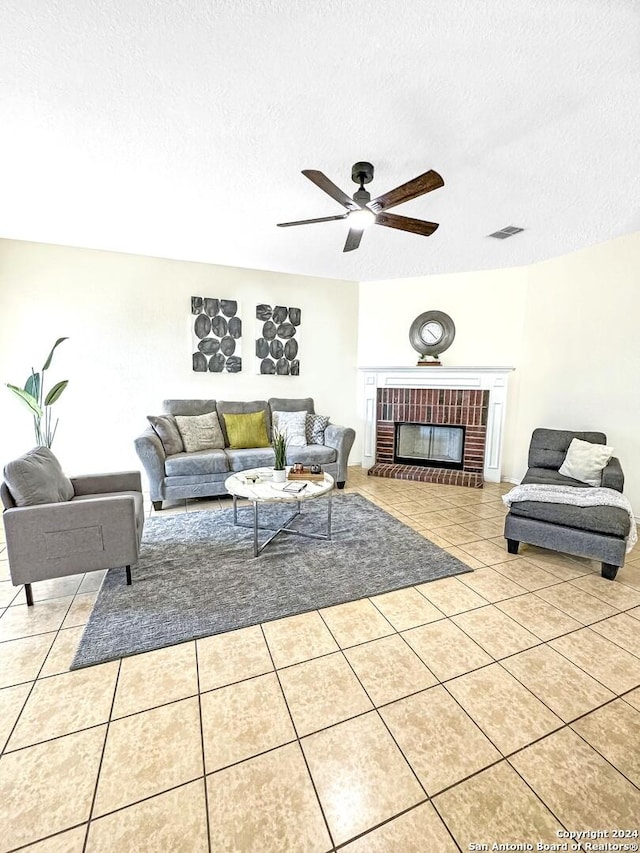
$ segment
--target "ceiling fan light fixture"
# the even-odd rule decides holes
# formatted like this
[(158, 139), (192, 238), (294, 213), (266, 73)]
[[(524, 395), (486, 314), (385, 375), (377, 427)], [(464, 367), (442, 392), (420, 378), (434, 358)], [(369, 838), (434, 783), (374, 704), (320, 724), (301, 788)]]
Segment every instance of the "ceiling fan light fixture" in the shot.
[(358, 210), (349, 212), (348, 217), (348, 221), (349, 227), (355, 230), (363, 230), (375, 222), (376, 215), (367, 208), (362, 208)]

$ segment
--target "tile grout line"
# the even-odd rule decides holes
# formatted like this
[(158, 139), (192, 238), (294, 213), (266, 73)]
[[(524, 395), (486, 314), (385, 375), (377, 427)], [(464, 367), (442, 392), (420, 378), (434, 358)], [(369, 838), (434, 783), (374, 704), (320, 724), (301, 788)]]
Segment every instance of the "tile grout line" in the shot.
[(310, 781), (327, 831), (333, 853), (335, 853), (336, 847), (335, 841), (324, 810), (306, 755), (302, 746), (301, 738), (296, 727), (278, 672), (275, 666), (275, 662), (264, 630), (263, 623), (259, 623), (263, 640), (265, 644), (273, 667), (273, 671), (277, 679), (281, 694), (295, 735), (295, 739), (304, 762), (308, 775)]
[[(41, 636), (48, 633), (56, 633), (48, 650), (45, 655), (35, 677), (32, 681), (29, 690), (15, 721), (0, 751), (0, 759), (3, 755), (8, 754), (7, 748), (23, 713), (39, 679), (40, 674), (45, 665), (48, 658), (62, 628), (62, 626), (75, 600), (75, 595), (74, 595), (66, 610), (58, 628), (54, 631), (33, 635), (27, 635), (27, 637), (22, 637), (14, 638), (14, 640), (26, 639), (32, 636)], [(15, 687), (27, 682), (20, 682), (4, 687)], [(11, 642), (10, 639), (5, 642)]]
[[(55, 637), (49, 649), (49, 652), (45, 655), (45, 659), (42, 664), (39, 672), (41, 672), (43, 667), (44, 667), (46, 661), (49, 657), (51, 653), (51, 649), (52, 649), (58, 635), (62, 629), (62, 626), (60, 626), (56, 632), (56, 639)], [(604, 621), (608, 619), (613, 618), (613, 616), (607, 616), (609, 617), (604, 617), (604, 618), (600, 620), (596, 620), (596, 623), (590, 623), (590, 625), (582, 625), (580, 628), (574, 629), (574, 631), (565, 632), (568, 634), (576, 632), (579, 630), (581, 630), (586, 627), (591, 627), (591, 625), (595, 624), (600, 621)], [(599, 706), (600, 707), (604, 707), (604, 706), (613, 702), (616, 701), (617, 698), (623, 698), (623, 702), (624, 700), (623, 695), (619, 696), (616, 696), (612, 699), (605, 703), (604, 704), (603, 706)], [(631, 652), (623, 646), (619, 646), (619, 644), (614, 641), (610, 640), (609, 642), (612, 642), (613, 644), (618, 646), (626, 651), (627, 651), (634, 656), (637, 656), (632, 652)], [(530, 593), (535, 594), (536, 591), (532, 590), (527, 590), (525, 589), (522, 594)], [(571, 581), (566, 581), (558, 580), (558, 584), (551, 584), (548, 586), (553, 586), (557, 585), (561, 583), (569, 582)], [(583, 716), (582, 714), (581, 717), (576, 718), (576, 720), (588, 715), (594, 711), (588, 711), (590, 712), (586, 712)], [(570, 661), (572, 665), (576, 666), (579, 669), (584, 672), (585, 671), (580, 669), (582, 668), (580, 667), (572, 661)], [(542, 601), (543, 603), (549, 606), (554, 606), (549, 604), (551, 603), (545, 601), (543, 598)], [(487, 603), (495, 606), (495, 605), (499, 603), (500, 602), (487, 602)], [(625, 695), (633, 690), (635, 688), (630, 688), (630, 690), (626, 691), (625, 690)], [(363, 645), (369, 642), (375, 642), (373, 641), (365, 641), (365, 643), (357, 644), (355, 645)], [(343, 649), (337, 649), (342, 652), (343, 656), (347, 657), (346, 656)], [(624, 776), (618, 769), (612, 764), (611, 766), (620, 773)], [(500, 573), (499, 569), (496, 569), (495, 566), (491, 566), (490, 568), (494, 568), (498, 573)], [(505, 614), (514, 621), (517, 622), (517, 620), (514, 620), (509, 614)], [(595, 599), (602, 600), (597, 596), (591, 596)], [(546, 645), (548, 641), (546, 641), (542, 640), (542, 644), (544, 644)], [(570, 727), (572, 723), (568, 723), (567, 722), (566, 727)], [(590, 747), (600, 754), (596, 749), (589, 744)], [(595, 678), (590, 673), (586, 673), (592, 678)], [(619, 613), (613, 615), (618, 615), (623, 612), (626, 612), (624, 611), (619, 611)], [(522, 625), (523, 629), (528, 630), (526, 627), (527, 626)], [(495, 660), (491, 662), (495, 662), (500, 663), (501, 661), (499, 660), (495, 661)], [(274, 666), (274, 670), (276, 673), (276, 675), (278, 671), (275, 668), (275, 664)], [(36, 681), (39, 680), (39, 673), (37, 677), (36, 675)], [(589, 593), (584, 590), (581, 591), (586, 592), (587, 595), (589, 595), (592, 593)], [(373, 606), (376, 606), (374, 602), (369, 599), (369, 601), (375, 605)], [(522, 652), (517, 652), (513, 654), (515, 655), (519, 654)], [(530, 689), (525, 686), (527, 685), (522, 685), (526, 688), (525, 689), (529, 690)], [(515, 598), (519, 596), (517, 596), (512, 596), (509, 598)], [(634, 609), (632, 608), (636, 605), (632, 605), (632, 607), (626, 609)], [(447, 617), (445, 613), (445, 618), (451, 619), (451, 617)], [(602, 756), (605, 761), (609, 761), (603, 756)], [(590, 573), (585, 573), (585, 576), (588, 576), (589, 574)], [(519, 681), (516, 676), (512, 676), (517, 680)], [(510, 657), (514, 655), (510, 655), (503, 658)], [(367, 833), (363, 833), (366, 834), (372, 830), (367, 830)], [(44, 634), (50, 632), (41, 632)], [(605, 637), (603, 638), (606, 640), (609, 638)], [(539, 647), (537, 645), (533, 647), (535, 648)], [(205, 790), (206, 788), (206, 779), (205, 781)], [(614, 606), (614, 609), (618, 609), (618, 608)], [(440, 684), (444, 684), (443, 682), (439, 682)], [(105, 736), (105, 744), (106, 742), (106, 734)], [(521, 749), (525, 749), (528, 747), (524, 747)], [(609, 603), (605, 601), (604, 603), (608, 604)], [(434, 605), (438, 610), (437, 605)], [(505, 601), (511, 599), (504, 599)], [(396, 631), (396, 633), (401, 633), (398, 631)], [(414, 653), (415, 655), (415, 652), (412, 648), (412, 650)], [(555, 638), (551, 638), (554, 639), (558, 639), (557, 637)], [(318, 657), (323, 657), (324, 655), (320, 656)], [(302, 663), (304, 661), (302, 661), (298, 663)], [(26, 705), (26, 699), (24, 704)], [(550, 735), (548, 735), (543, 736), (546, 737)], [(538, 742), (536, 741), (532, 742), (534, 743)], [(203, 761), (204, 759), (204, 753), (203, 755)], [(496, 564), (499, 565), (504, 565), (502, 564)], [(472, 608), (472, 610), (475, 609), (477, 608)], [(431, 624), (429, 623), (423, 623), (426, 624)], [(168, 703), (162, 703), (165, 704), (170, 704)], [(545, 570), (541, 568), (543, 567), (539, 567), (543, 570)], [(432, 604), (433, 604), (433, 602), (429, 602)], [(32, 690), (33, 688), (33, 683), (32, 685)], [(536, 698), (538, 698), (539, 699), (540, 698), (536, 696)], [(285, 703), (286, 701), (286, 696), (285, 698)], [(547, 587), (542, 587), (545, 588), (549, 588)], [(78, 591), (75, 593), (78, 594)], [(200, 695), (200, 689), (198, 692), (199, 692)], [(420, 691), (415, 691), (418, 692), (422, 692)], [(74, 595), (74, 599), (75, 601), (75, 597)], [(460, 626), (456, 626), (458, 627), (460, 628)], [(241, 681), (243, 680), (245, 679), (241, 679)], [(534, 691), (530, 691), (528, 692), (532, 692)], [(410, 695), (414, 695), (416, 694), (412, 694)], [(537, 694), (533, 694), (534, 696)], [(508, 761), (508, 757), (506, 760)], [(175, 787), (179, 787), (181, 786), (177, 786)], [(94, 795), (95, 797), (95, 793), (94, 791)], [(345, 842), (343, 843), (347, 843), (349, 842)], [(18, 591), (17, 596), (19, 593)], [(379, 611), (379, 608), (375, 608), (378, 609)], [(460, 629), (462, 630), (464, 630), (465, 629)], [(475, 640), (472, 641), (476, 642)], [(606, 688), (606, 685), (602, 685), (605, 686)], [(571, 722), (575, 722), (575, 719), (574, 721)], [(420, 592), (420, 590), (417, 591)], [(382, 614), (383, 616), (385, 615), (383, 614)], [(564, 654), (563, 657), (565, 657)], [(545, 704), (544, 701), (543, 704)], [(298, 740), (300, 740), (299, 737)], [(532, 744), (527, 745), (528, 746)], [(440, 620), (435, 620), (438, 621)], [(521, 623), (516, 623), (519, 624)], [(593, 632), (596, 633), (598, 632)], [(366, 694), (366, 689), (365, 692)], [(543, 700), (538, 700), (541, 701)], [(202, 724), (202, 719), (201, 722)], [(294, 728), (295, 730), (295, 725)], [(543, 739), (545, 738), (540, 738)], [(610, 763), (612, 762), (607, 762)], [(481, 772), (483, 771), (478, 771)], [(188, 783), (183, 783), (186, 784)], [(155, 796), (157, 795), (152, 795)], [(392, 817), (391, 820), (393, 819)], [(344, 845), (339, 845), (342, 846)]]
[[(371, 703), (372, 708), (363, 713), (347, 719), (348, 720), (342, 720), (332, 725), (336, 726), (347, 721), (372, 712), (375, 712), (378, 718), (382, 723), (392, 739), (395, 745), (423, 792), (426, 799), (420, 801), (414, 804), (408, 809), (389, 818), (381, 823), (367, 829), (364, 835), (393, 820), (401, 814), (411, 810), (424, 803), (429, 801), (429, 796), (413, 767), (410, 763), (383, 719), (371, 697), (345, 653), (345, 651), (338, 642), (337, 638), (326, 621), (322, 613), (318, 611), (319, 615), (327, 629), (338, 646), (340, 653), (354, 675), (361, 688)], [(399, 633), (387, 618), (387, 621), (393, 630), (394, 633), (385, 636), (393, 636)], [(352, 838), (347, 840), (350, 842), (355, 839)], [(449, 832), (448, 828), (445, 823), (445, 827)], [(379, 639), (384, 639), (384, 637), (380, 637)], [(317, 734), (315, 732), (311, 734)], [(356, 838), (361, 836), (355, 836)]]
[[(490, 663), (471, 671), (477, 671), (481, 669), (485, 668), (494, 664), (494, 663), (499, 665), (503, 671), (510, 675), (526, 690), (533, 698), (538, 700), (542, 704), (561, 722), (561, 725), (539, 737), (522, 747), (510, 753), (505, 754), (502, 751), (480, 725), (471, 715), (467, 710), (457, 699), (450, 691), (447, 687), (447, 682), (443, 682), (438, 679), (438, 685), (432, 685), (435, 686), (442, 686), (450, 697), (461, 709), (466, 715), (472, 723), (481, 733), (488, 740), (501, 756), (496, 762), (494, 762), (486, 767), (484, 767), (472, 774), (462, 779), (458, 780), (450, 786), (437, 793), (434, 797), (438, 796), (446, 791), (451, 789), (473, 777), (498, 764), (503, 761), (507, 761), (512, 768), (523, 781), (527, 785), (534, 795), (542, 804), (554, 817), (560, 824), (562, 826), (566, 829), (566, 827), (559, 819), (552, 810), (542, 798), (529, 784), (518, 772), (511, 762), (509, 760), (511, 756), (523, 751), (533, 745), (549, 737), (566, 728), (568, 728), (572, 731), (576, 731), (572, 729), (570, 723), (565, 723), (547, 704), (524, 684), (512, 674), (508, 672), (505, 667), (501, 666), (500, 660), (496, 660), (493, 655), (489, 655), (494, 659)], [(393, 739), (397, 747), (411, 768), (419, 783), (425, 792), (425, 794), (427, 793), (414, 770), (411, 764), (393, 735), (393, 734), (389, 729), (383, 717), (379, 714), (380, 718), (387, 729), (390, 735)], [(432, 803), (444, 825), (451, 834), (451, 832), (445, 821), (443, 820), (442, 816), (433, 801), (433, 797), (431, 797), (427, 794), (428, 797)], [(605, 756), (600, 756), (605, 760), (618, 772), (625, 778), (627, 778), (624, 773), (617, 768), (607, 760)], [(353, 667), (351, 667), (356, 677), (367, 694), (371, 701), (371, 698), (359, 678)], [(446, 680), (449, 681), (455, 680), (455, 678), (462, 678), (469, 673), (464, 673), (459, 676)], [(418, 691), (412, 695), (417, 695), (421, 692), (426, 692), (433, 688), (427, 688), (422, 691)], [(620, 697), (616, 696), (611, 700), (604, 704), (608, 704), (611, 702), (615, 701)], [(535, 645), (531, 648), (536, 648), (540, 645), (547, 645), (543, 642)], [(587, 744), (599, 754), (601, 753), (597, 750), (589, 744)], [(408, 697), (403, 697), (395, 701), (399, 702)], [(515, 654), (519, 654), (522, 652), (517, 652), (512, 655), (506, 656), (508, 657), (515, 656)], [(593, 708), (592, 710), (583, 716), (586, 716), (594, 710)], [(460, 626), (456, 626), (461, 630), (465, 631)], [(423, 661), (428, 670), (428, 666), (424, 660)], [(397, 632), (401, 636), (402, 636), (402, 632)], [(378, 712), (378, 708), (374, 706), (376, 711)], [(347, 662), (351, 665), (347, 657)], [(469, 638), (475, 642), (472, 637)], [(386, 703), (388, 704), (394, 704), (393, 703)], [(415, 654), (415, 650), (411, 649), (413, 650)], [(523, 650), (526, 651), (527, 649)]]
[(18, 853), (23, 850), (27, 850), (35, 845), (58, 837), (67, 832), (84, 827), (84, 822), (81, 822), (52, 833), (43, 837), (39, 838), (34, 841), (30, 841), (25, 844), (22, 844), (17, 847), (8, 849), (5, 853)]
[[(424, 785), (418, 776), (416, 771), (398, 742), (373, 700), (345, 653), (344, 649), (340, 648), (341, 651), (344, 657), (358, 682), (372, 704), (374, 710), (401, 755), (415, 778), (418, 784), (425, 794), (426, 800), (423, 800), (413, 805), (409, 810), (416, 808), (426, 802), (432, 802), (432, 799), (428, 793)], [(446, 830), (449, 834), (458, 850), (461, 850), (454, 837), (449, 827), (436, 808), (436, 811)], [(378, 825), (381, 826), (393, 820), (400, 815), (397, 814)], [(336, 638), (331, 631), (329, 626), (320, 613), (320, 615), (327, 628), (337, 642)], [(416, 695), (422, 692), (425, 692), (432, 688), (427, 688), (422, 691), (418, 691), (411, 695)], [(402, 636), (401, 633), (394, 628), (395, 635)], [(366, 831), (370, 832), (378, 827), (373, 827)], [(431, 672), (428, 667), (427, 666), (427, 671)], [(394, 701), (403, 701), (401, 699)], [(386, 703), (390, 705), (394, 703)], [(408, 643), (406, 644), (411, 648)], [(365, 713), (371, 713), (369, 711)]]
[(114, 684), (113, 693), (110, 710), (106, 724), (104, 739), (100, 756), (94, 789), (86, 824), (86, 830), (82, 853), (86, 853), (90, 829), (93, 816), (102, 767), (108, 739), (109, 731), (112, 720), (111, 720), (115, 703), (122, 664), (122, 657), (118, 661), (118, 667)]
[(194, 648), (196, 672), (198, 702), (198, 706), (202, 759), (203, 782), (207, 838), (208, 852), (212, 853), (211, 846), (211, 828), (209, 810), (208, 791), (205, 750), (201, 694), (198, 650), (197, 641), (193, 641)]
[[(583, 626), (582, 628), (574, 630), (545, 642), (545, 645), (547, 645), (575, 666), (582, 672), (592, 678), (604, 687), (617, 695), (616, 691), (609, 687), (593, 674), (589, 672), (581, 665), (570, 658), (562, 650), (554, 648), (551, 643), (558, 639), (562, 639), (574, 633), (584, 630), (590, 630), (592, 626)], [(612, 643), (612, 645), (617, 645), (605, 637), (597, 632), (593, 632), (597, 636)], [(640, 686), (640, 682), (633, 687), (627, 688), (622, 692), (626, 693)], [(626, 651), (623, 647), (617, 646), (617, 648)], [(629, 652), (632, 656), (636, 656)]]

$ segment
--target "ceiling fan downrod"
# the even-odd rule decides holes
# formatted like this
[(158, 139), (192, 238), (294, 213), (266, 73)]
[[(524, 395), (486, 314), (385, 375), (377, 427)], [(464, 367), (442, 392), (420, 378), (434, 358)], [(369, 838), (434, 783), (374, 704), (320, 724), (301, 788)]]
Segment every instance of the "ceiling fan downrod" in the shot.
[(354, 164), (352, 168), (352, 180), (360, 185), (359, 188), (353, 196), (353, 200), (361, 206), (363, 206), (370, 201), (371, 197), (369, 192), (363, 186), (372, 181), (374, 174), (374, 166), (370, 163), (365, 161), (361, 161)]

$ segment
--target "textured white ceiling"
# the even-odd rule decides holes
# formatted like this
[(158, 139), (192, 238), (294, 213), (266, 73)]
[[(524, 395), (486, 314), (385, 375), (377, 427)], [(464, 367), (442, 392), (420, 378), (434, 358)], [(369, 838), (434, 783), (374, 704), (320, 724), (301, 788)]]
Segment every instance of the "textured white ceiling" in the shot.
[[(367, 280), (527, 264), (640, 229), (640, 2), (628, 0), (266, 0), (1, 0), (0, 45), (0, 236), (338, 278)], [(301, 168), (319, 169), (352, 195), (351, 166), (357, 159), (374, 162), (373, 197), (433, 167), (443, 176), (446, 186), (393, 211), (441, 223), (429, 239), (373, 225), (365, 234), (360, 249), (344, 255), (345, 221), (278, 230), (276, 222), (342, 213), (342, 208), (300, 174)], [(524, 232), (503, 242), (485, 236), (506, 225), (523, 226)]]

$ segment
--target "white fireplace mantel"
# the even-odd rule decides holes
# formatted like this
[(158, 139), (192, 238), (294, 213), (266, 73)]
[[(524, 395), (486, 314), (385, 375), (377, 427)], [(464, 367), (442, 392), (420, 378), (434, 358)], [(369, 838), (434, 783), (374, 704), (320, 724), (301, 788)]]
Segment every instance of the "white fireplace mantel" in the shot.
[(502, 450), (509, 374), (516, 368), (510, 367), (452, 367), (435, 366), (431, 367), (359, 367), (362, 378), (362, 390), (364, 433), (362, 467), (369, 469), (375, 461), (377, 392), (379, 388), (405, 388), (489, 390), (489, 400), (484, 475), (488, 482), (501, 482)]

